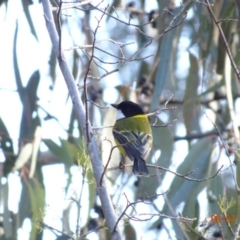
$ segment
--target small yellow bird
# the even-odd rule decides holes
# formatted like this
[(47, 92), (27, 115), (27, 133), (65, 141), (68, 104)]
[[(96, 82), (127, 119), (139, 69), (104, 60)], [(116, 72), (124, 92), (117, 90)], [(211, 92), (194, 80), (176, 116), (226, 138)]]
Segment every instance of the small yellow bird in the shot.
[(118, 147), (120, 152), (125, 156), (128, 156), (131, 161), (133, 161), (133, 167), (132, 171), (135, 175), (142, 176), (150, 176), (145, 161), (152, 147), (152, 130), (147, 116), (139, 105), (133, 102), (129, 101), (124, 101), (119, 104), (110, 104), (119, 111), (117, 113), (117, 118), (115, 123), (113, 127), (113, 134), (116, 144), (121, 146)]

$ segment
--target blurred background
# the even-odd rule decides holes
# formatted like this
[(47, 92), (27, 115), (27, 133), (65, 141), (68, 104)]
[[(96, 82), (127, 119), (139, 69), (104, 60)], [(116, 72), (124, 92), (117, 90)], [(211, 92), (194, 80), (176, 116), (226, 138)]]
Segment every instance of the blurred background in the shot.
[[(88, 84), (88, 112), (102, 158), (103, 166), (107, 163), (113, 143), (112, 130), (101, 126), (111, 126), (115, 121), (115, 111), (109, 104), (127, 100), (138, 102), (147, 113), (160, 109), (159, 114), (149, 118), (153, 126), (154, 143), (148, 162), (177, 172), (181, 176), (156, 168), (148, 168), (153, 175), (149, 178), (138, 178), (131, 174), (131, 168), (118, 170), (119, 161), (129, 164), (129, 160), (122, 157), (117, 150), (113, 151), (106, 176), (106, 183), (118, 217), (123, 213), (128, 203), (139, 202), (128, 208), (119, 225), (125, 239), (177, 239), (223, 239), (230, 239), (233, 235), (224, 217), (234, 215), (229, 224), (234, 227), (238, 221), (238, 210), (237, 193), (233, 177), (240, 183), (239, 167), (234, 166), (238, 162), (239, 134), (239, 78), (227, 55), (226, 44), (229, 48), (234, 63), (239, 67), (239, 10), (236, 1), (210, 1), (212, 10), (218, 22), (214, 22), (207, 8), (207, 1), (179, 1), (175, 0), (149, 1), (103, 1), (64, 2), (59, 19), (58, 14), (59, 1), (51, 1), (54, 18), (61, 36), (61, 47), (79, 89), (79, 94), (85, 104), (83, 84), (85, 78)], [(33, 0), (0, 0), (0, 179), (0, 239), (59, 239), (109, 239), (99, 199), (97, 194), (84, 139), (74, 113), (67, 87), (58, 66), (46, 27), (41, 1)], [(196, 219), (185, 224), (166, 216), (181, 216)], [(221, 232), (212, 217), (214, 213), (219, 216), (223, 227)], [(220, 35), (217, 23), (222, 28), (226, 41)]]

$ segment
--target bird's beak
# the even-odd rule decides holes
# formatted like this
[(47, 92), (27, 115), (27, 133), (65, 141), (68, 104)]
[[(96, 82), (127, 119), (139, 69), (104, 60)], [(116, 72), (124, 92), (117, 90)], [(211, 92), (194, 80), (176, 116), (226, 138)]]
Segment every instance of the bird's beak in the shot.
[(117, 109), (118, 109), (118, 104), (111, 104), (111, 106)]

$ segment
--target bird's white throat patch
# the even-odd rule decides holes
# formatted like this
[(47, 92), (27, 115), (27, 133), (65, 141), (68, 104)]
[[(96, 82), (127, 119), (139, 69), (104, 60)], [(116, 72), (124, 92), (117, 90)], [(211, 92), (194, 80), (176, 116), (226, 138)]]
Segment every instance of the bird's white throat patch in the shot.
[(116, 120), (118, 120), (124, 118), (125, 118), (125, 117), (121, 110), (119, 110), (117, 111)]

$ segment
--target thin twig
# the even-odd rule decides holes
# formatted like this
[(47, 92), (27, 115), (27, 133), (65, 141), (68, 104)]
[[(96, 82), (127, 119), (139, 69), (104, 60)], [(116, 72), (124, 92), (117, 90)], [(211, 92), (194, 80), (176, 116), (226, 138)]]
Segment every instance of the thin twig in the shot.
[(97, 104), (93, 101), (89, 99), (87, 101), (91, 102), (92, 104), (101, 109), (109, 109), (109, 107), (107, 107), (101, 106)]
[[(134, 140), (128, 142), (120, 145), (115, 145), (117, 146), (112, 147), (112, 143), (110, 140), (106, 139), (103, 139), (105, 140), (109, 142), (110, 142), (111, 146), (111, 148), (109, 156), (107, 163), (104, 168), (104, 170), (101, 177), (100, 184), (102, 184), (102, 180), (104, 175), (107, 170), (107, 168), (110, 162), (112, 155), (114, 149), (117, 148), (127, 145), (133, 142)], [(121, 171), (124, 167), (124, 165), (120, 163), (120, 166), (119, 164), (118, 169), (121, 169)]]
[(57, 25), (59, 37), (59, 56), (62, 60), (62, 53), (61, 55), (62, 51), (61, 48), (62, 44), (62, 40), (61, 29), (61, 19), (60, 19), (62, 4), (62, 0), (60, 0), (59, 9), (58, 7), (57, 16)]
[(159, 108), (153, 112), (146, 115), (149, 117), (154, 116), (159, 114), (164, 110), (169, 110), (177, 108), (175, 106), (173, 107), (168, 108), (167, 105), (171, 100), (172, 99), (174, 95), (172, 93), (169, 98), (168, 98), (164, 104), (164, 107), (163, 108)]
[(84, 91), (85, 103), (86, 121), (86, 128), (87, 142), (89, 142), (89, 136), (88, 123), (89, 125), (88, 116), (88, 106), (87, 87), (88, 89), (87, 82), (87, 77), (89, 73), (91, 64), (92, 64), (94, 56), (95, 46), (96, 40), (96, 36), (97, 32), (100, 27), (100, 25), (99, 25), (105, 14), (107, 9), (108, 9), (108, 6), (107, 6), (104, 11), (102, 15), (99, 20), (97, 19), (96, 19), (98, 23), (97, 26), (93, 32), (94, 37), (93, 38), (93, 44), (92, 51), (90, 59), (88, 63), (87, 71), (84, 78), (83, 83), (84, 81)]
[(152, 127), (168, 127), (173, 126), (171, 125), (177, 121), (177, 119), (174, 119), (169, 122), (163, 125), (158, 125), (154, 124), (150, 126)]
[(71, 239), (73, 238), (62, 231), (59, 230), (46, 224), (42, 221), (38, 221), (40, 225), (44, 228), (51, 230), (52, 232), (56, 232), (62, 234), (60, 235), (66, 237), (66, 239)]
[(199, 238), (197, 239), (205, 240), (209, 240), (207, 239), (202, 235), (200, 234), (194, 229), (192, 227), (189, 223), (186, 223), (186, 224), (190, 230), (192, 232), (198, 236)]
[[(69, 4), (63, 4), (65, 5), (60, 9), (65, 10), (73, 8), (80, 6), (83, 6), (88, 4), (91, 3), (91, 0), (84, 0), (86, 1), (77, 2), (79, 3)], [(52, 11), (58, 11), (59, 8), (57, 7), (52, 7)]]
[(220, 228), (221, 236), (222, 240), (225, 240), (223, 229), (222, 224), (221, 226), (221, 222), (218, 222), (219, 230)]
[(106, 228), (108, 228), (104, 225), (102, 225), (93, 230), (89, 231), (85, 234), (82, 235), (78, 238), (81, 240), (85, 240), (87, 235), (92, 234), (90, 233), (96, 232), (101, 229)]
[[(116, 20), (117, 21), (129, 26), (133, 26), (139, 28), (140, 28), (148, 24), (151, 24), (152, 22), (152, 21), (142, 24), (132, 24), (131, 22), (131, 18), (128, 19), (128, 22), (124, 21), (119, 18), (119, 16), (116, 17), (108, 13), (106, 13), (107, 16), (111, 18)], [(98, 6), (93, 6), (91, 3), (91, 8), (92, 6), (91, 10), (93, 10), (94, 9), (99, 11), (103, 13), (103, 9), (102, 11), (99, 7), (98, 9)], [(162, 16), (165, 12), (169, 12), (169, 10), (167, 9), (163, 9), (162, 14), (159, 15)], [(83, 11), (85, 11), (85, 9), (76, 8)]]
[[(165, 192), (160, 194), (156, 194), (150, 197), (146, 196), (146, 198), (144, 199), (138, 200), (134, 202), (130, 202), (128, 199), (126, 194), (124, 192), (125, 199), (126, 197), (127, 204), (124, 210), (117, 220), (115, 228), (123, 217), (124, 215), (128, 217), (128, 219), (135, 221), (148, 221), (152, 219), (154, 217), (159, 217), (159, 216), (183, 222), (192, 222), (196, 220), (196, 218), (188, 218), (176, 216), (169, 216), (165, 214), (157, 213), (146, 213), (136, 214), (129, 216), (130, 215), (126, 214), (127, 210), (131, 207), (134, 208), (135, 213), (136, 211), (134, 205), (138, 204), (139, 203), (152, 204), (152, 201), (161, 196), (165, 195), (168, 191)], [(149, 217), (143, 219), (139, 218), (142, 217), (143, 215), (144, 217), (149, 216)], [(150, 201), (148, 202), (145, 201)]]
[[(187, 177), (188, 176), (194, 172), (195, 172), (199, 169), (195, 169), (188, 173), (184, 175), (181, 174), (171, 170), (167, 168), (162, 167), (157, 165), (151, 164), (146, 163), (147, 167), (150, 167), (156, 169), (165, 170), (163, 171), (169, 172), (177, 176), (185, 179), (189, 181), (200, 182), (206, 181), (216, 177), (220, 173), (222, 172), (223, 165), (217, 170), (215, 174), (207, 178), (199, 179), (198, 179)], [(119, 166), (115, 166), (117, 167), (112, 167), (107, 169), (106, 171), (110, 171), (119, 169)], [(124, 168), (128, 167), (132, 167), (134, 165), (130, 164), (126, 164), (123, 166)], [(154, 175), (150, 175), (150, 177), (155, 176), (155, 173)]]
[(77, 212), (77, 216), (76, 231), (76, 236), (79, 236), (80, 234), (81, 226), (80, 222), (81, 212), (82, 207), (81, 204), (82, 196), (85, 182), (86, 172), (86, 168), (82, 167), (82, 181), (80, 193), (78, 201), (74, 201), (76, 202), (78, 211)]
[[(210, 119), (206, 113), (205, 114), (205, 115), (217, 130), (219, 133), (219, 137), (224, 148), (226, 152), (226, 154), (229, 160), (230, 166), (232, 162), (231, 161), (229, 152), (225, 142), (222, 137), (222, 135), (217, 125)], [(235, 184), (235, 187), (238, 193), (239, 194), (240, 194), (240, 190), (238, 185), (237, 182), (234, 171), (233, 166), (231, 166), (232, 177)]]
[(117, 146), (112, 147), (112, 142), (110, 140), (106, 139), (104, 140), (108, 141), (111, 145), (111, 148), (108, 160), (106, 165), (105, 166), (100, 179), (100, 185), (102, 185), (102, 183), (103, 177), (105, 173), (109, 163), (110, 163), (111, 158), (113, 151)]
[(103, 168), (101, 164), (101, 159), (98, 146), (96, 140), (93, 135), (92, 129), (89, 123), (89, 133), (90, 142), (87, 142), (86, 129), (85, 131), (86, 121), (86, 113), (82, 102), (75, 82), (72, 73), (69, 68), (65, 60), (64, 53), (61, 60), (59, 56), (59, 39), (54, 22), (52, 14), (51, 7), (49, 0), (42, 0), (42, 4), (43, 8), (45, 21), (46, 25), (51, 41), (53, 45), (53, 48), (58, 60), (60, 68), (66, 82), (73, 104), (77, 119), (82, 130), (84, 138), (87, 143), (87, 147), (88, 151), (91, 161), (93, 170), (93, 174), (96, 181), (96, 189), (98, 193), (102, 206), (107, 225), (111, 239), (116, 240), (121, 240), (122, 238), (120, 232), (115, 228), (116, 218), (116, 214), (113, 207), (109, 194), (103, 182), (101, 186), (99, 184)]
[(220, 25), (220, 23), (216, 18), (214, 14), (210, 5), (209, 0), (205, 0), (206, 4), (206, 6), (210, 14), (210, 15), (214, 21), (214, 22), (216, 25), (223, 40), (226, 50), (227, 53), (230, 59), (231, 63), (232, 66), (239, 82), (240, 82), (240, 74), (239, 70), (236, 65), (230, 50), (228, 43), (226, 39), (223, 31)]
[(226, 212), (222, 212), (224, 216), (225, 223), (227, 224), (228, 228), (232, 234), (232, 236), (234, 236), (234, 232), (230, 224), (230, 221), (226, 219), (228, 219), (227, 213), (226, 215)]

